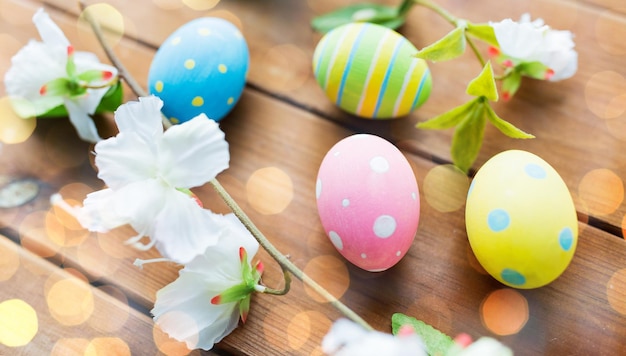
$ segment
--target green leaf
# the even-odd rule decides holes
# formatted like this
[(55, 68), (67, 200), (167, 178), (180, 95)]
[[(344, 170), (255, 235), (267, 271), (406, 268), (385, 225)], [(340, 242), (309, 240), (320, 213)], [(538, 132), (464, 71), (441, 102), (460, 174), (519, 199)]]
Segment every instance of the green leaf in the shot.
[(484, 67), (480, 74), (469, 83), (466, 90), (467, 94), (472, 95), (478, 97), (485, 97), (493, 102), (498, 101), (498, 93), (494, 76), (493, 70), (490, 62), (487, 62)]
[(314, 18), (311, 23), (313, 29), (321, 33), (326, 33), (333, 29), (342, 25), (354, 22), (366, 22), (375, 23), (392, 29), (396, 29), (402, 25), (405, 21), (405, 17), (399, 14), (398, 8), (394, 7), (377, 4), (360, 3), (341, 8), (337, 10)]
[[(97, 114), (108, 112), (114, 112), (121, 105), (123, 98), (123, 91), (122, 86), (119, 81), (118, 83), (110, 87), (106, 94), (103, 97), (100, 103), (95, 112)], [(68, 115), (67, 111), (64, 105), (60, 105), (56, 107), (43, 114), (38, 116), (38, 118), (50, 118), (67, 117)]]
[(522, 139), (526, 139), (535, 138), (535, 136), (527, 133), (521, 130), (498, 116), (488, 103), (485, 103), (485, 110), (488, 118), (491, 123), (503, 133), (508, 136), (512, 138)]
[(457, 125), (463, 121), (473, 110), (473, 106), (477, 104), (477, 99), (473, 99), (446, 112), (428, 120), (417, 124), (416, 127), (422, 129), (445, 129), (453, 127)]
[(451, 146), (451, 154), (454, 165), (467, 174), (479, 153), (483, 140), (485, 124), (486, 124), (485, 111), (484, 107), (486, 103), (482, 102), (475, 106), (471, 114), (462, 123), (458, 125), (454, 133)]
[(429, 355), (445, 355), (448, 350), (455, 344), (452, 338), (429, 325), (424, 322), (400, 313), (396, 313), (392, 315), (392, 331), (395, 336), (403, 325), (410, 325), (414, 330), (422, 339), (427, 349)]
[(465, 27), (456, 27), (456, 28), (434, 43), (424, 48), (417, 53), (416, 57), (435, 62), (440, 61), (450, 60), (458, 57), (464, 53), (466, 46), (466, 40), (464, 35)]
[(550, 68), (541, 62), (536, 61), (534, 62), (524, 62), (517, 66), (516, 70), (518, 70), (521, 74), (535, 79), (544, 80), (548, 79), (553, 73)]
[(467, 23), (467, 33), (491, 45), (500, 47), (496, 38), (494, 30), (492, 26), (486, 23), (477, 24)]
[(63, 78), (58, 78), (50, 81), (42, 86), (40, 90), (40, 95), (53, 96), (68, 96), (72, 94), (72, 81), (67, 78), (61, 77)]
[(521, 74), (517, 71), (513, 69), (502, 81), (502, 91), (504, 100), (508, 100), (513, 97), (519, 88), (521, 84), (521, 80), (522, 78)]

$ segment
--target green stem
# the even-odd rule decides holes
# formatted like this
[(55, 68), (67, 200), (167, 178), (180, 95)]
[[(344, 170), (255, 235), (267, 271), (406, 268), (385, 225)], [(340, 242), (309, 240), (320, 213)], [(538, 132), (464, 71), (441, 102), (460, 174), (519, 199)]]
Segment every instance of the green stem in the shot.
[(466, 34), (465, 37), (467, 42), (479, 61), (482, 68), (483, 67), (484, 67), (486, 62), (478, 49), (475, 44), (473, 40)]
[[(290, 275), (292, 274), (320, 295), (345, 316), (369, 331), (373, 329), (366, 321), (331, 294), (314, 280), (307, 275), (278, 250), (262, 233), (218, 181), (217, 179), (212, 179), (210, 183), (219, 195), (248, 230), (264, 249), (277, 261), (283, 271), (285, 283), (284, 288), (281, 290), (266, 288), (262, 292), (277, 295), (284, 295), (289, 291), (291, 279)], [(127, 81), (132, 91), (138, 96), (145, 96), (147, 95), (125, 68), (108, 45), (101, 31), (99, 26), (85, 9), (83, 2), (79, 0), (80, 7), (85, 12), (85, 16), (91, 25), (98, 40), (113, 64), (117, 67), (119, 72)], [(167, 129), (172, 124), (164, 117), (164, 125)]]
[[(123, 78), (134, 93), (138, 96), (146, 96), (148, 95), (128, 71), (116, 55), (105, 39), (101, 28), (98, 22), (91, 15), (90, 11), (87, 10), (87, 6), (84, 4), (83, 0), (79, 0), (79, 6), (84, 15), (85, 18), (90, 25), (94, 33), (105, 53), (113, 65), (118, 69), (119, 77)], [(172, 126), (171, 122), (164, 116), (162, 118), (162, 124), (166, 129)]]
[(446, 10), (438, 5), (428, 0), (413, 0), (415, 4), (423, 6), (432, 10), (437, 13), (447, 21), (451, 24), (457, 28), (459, 20), (456, 16), (454, 16)]
[[(457, 27), (463, 23), (468, 22), (453, 15), (443, 8), (436, 4), (428, 0), (413, 0), (415, 4), (423, 6), (432, 10), (438, 14), (447, 21), (455, 27)], [(483, 68), (485, 64), (485, 60), (471, 38), (469, 36), (465, 35), (467, 42)]]
[(209, 182), (224, 201), (264, 249), (274, 258), (284, 271), (287, 271), (293, 275), (311, 288), (325, 299), (334, 307), (347, 317), (369, 331), (374, 329), (363, 319), (353, 311), (331, 294), (314, 280), (307, 275), (278, 250), (261, 232), (230, 195), (215, 178)]

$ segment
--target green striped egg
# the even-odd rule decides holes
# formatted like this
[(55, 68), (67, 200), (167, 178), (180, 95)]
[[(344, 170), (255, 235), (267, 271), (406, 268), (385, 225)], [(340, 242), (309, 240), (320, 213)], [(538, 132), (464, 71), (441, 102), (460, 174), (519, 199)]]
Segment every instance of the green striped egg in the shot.
[(397, 118), (408, 114), (426, 101), (430, 93), (433, 82), (426, 61), (413, 57), (418, 51), (406, 38), (394, 31), (382, 26), (370, 23), (351, 23), (336, 28), (326, 34), (317, 45), (313, 58), (313, 71), (317, 81), (329, 99), (345, 111), (365, 118), (380, 119)]

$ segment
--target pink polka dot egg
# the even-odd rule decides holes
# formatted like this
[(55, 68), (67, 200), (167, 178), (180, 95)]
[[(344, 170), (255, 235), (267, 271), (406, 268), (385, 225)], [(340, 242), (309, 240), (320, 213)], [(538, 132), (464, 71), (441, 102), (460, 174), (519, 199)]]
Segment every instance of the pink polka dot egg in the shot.
[(161, 98), (164, 102), (163, 113), (174, 124), (187, 121), (202, 113), (206, 114), (211, 119), (219, 121), (231, 111), (243, 92), (249, 64), (249, 53), (247, 44), (242, 34), (237, 27), (228, 21), (220, 18), (205, 17), (196, 19), (185, 24), (172, 33), (162, 44), (157, 51), (150, 66), (148, 80), (149, 92)]
[(375, 272), (387, 270), (400, 261), (412, 244), (418, 227), (420, 212), (419, 190), (411, 166), (404, 156), (393, 144), (378, 136), (367, 134), (356, 134), (343, 139), (334, 145), (325, 156), (320, 166), (316, 183), (316, 192), (317, 206), (321, 222), (329, 239), (340, 254), (353, 264), (365, 270)]
[(575, 207), (567, 186), (554, 168), (541, 158), (529, 152), (518, 150), (510, 150), (498, 154), (487, 161), (479, 170), (473, 180), (468, 193), (465, 216), (467, 233), (471, 247), (478, 261), (489, 274), (502, 283), (513, 288), (528, 289), (544, 286), (552, 282), (562, 274), (570, 263), (576, 250), (578, 233), (578, 223)]

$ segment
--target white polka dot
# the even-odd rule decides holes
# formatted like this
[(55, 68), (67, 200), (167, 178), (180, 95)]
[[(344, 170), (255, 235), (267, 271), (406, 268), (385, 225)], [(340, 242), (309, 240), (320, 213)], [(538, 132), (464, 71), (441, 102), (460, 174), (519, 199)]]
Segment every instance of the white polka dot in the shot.
[(332, 154), (336, 157), (339, 156), (341, 152), (340, 151), (336, 151)]
[(322, 183), (321, 179), (318, 179), (316, 183), (316, 198), (319, 199), (321, 195), (322, 189)]
[(370, 168), (375, 172), (380, 173), (384, 173), (388, 171), (389, 169), (389, 164), (387, 160), (383, 157), (379, 156), (376, 156), (371, 159), (369, 163), (370, 164)]
[(343, 199), (342, 202), (342, 206), (345, 207), (349, 206), (350, 204), (350, 200), (346, 198), (347, 199)]
[(362, 257), (363, 259), (367, 258), (367, 255), (365, 253), (361, 253), (360, 257), (361, 255), (361, 259)]
[(330, 231), (329, 233), (329, 237), (334, 246), (339, 250), (342, 250), (343, 248), (343, 243), (341, 237), (334, 231)]
[(391, 236), (395, 231), (397, 225), (395, 219), (388, 215), (380, 215), (375, 221), (373, 226), (373, 230), (376, 236), (383, 238), (387, 238)]
[(396, 253), (396, 256), (400, 257), (399, 256), (401, 255), (401, 251), (399, 249)]
[(412, 191), (411, 196), (413, 200), (417, 200), (417, 196), (415, 192), (413, 192)]

